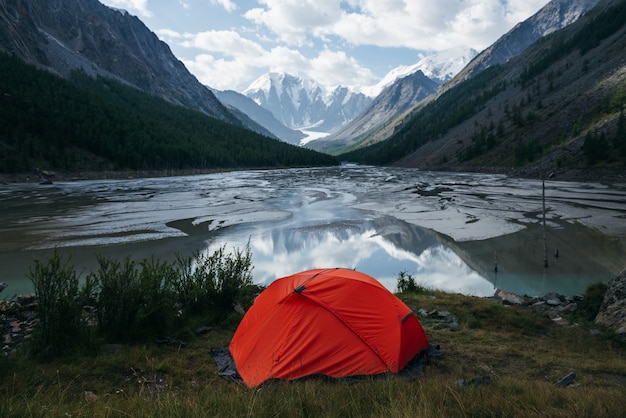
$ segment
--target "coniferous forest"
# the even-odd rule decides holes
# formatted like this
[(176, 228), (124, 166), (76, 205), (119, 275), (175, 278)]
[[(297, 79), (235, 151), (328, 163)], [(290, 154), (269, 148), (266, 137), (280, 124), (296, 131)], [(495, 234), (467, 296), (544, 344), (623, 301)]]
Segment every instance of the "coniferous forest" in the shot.
[(226, 169), (333, 165), (337, 162), (333, 157), (266, 137), (150, 95), (115, 80), (101, 77), (93, 78), (82, 72), (76, 72), (67, 80), (26, 64), (11, 55), (0, 54), (0, 172), (9, 173), (31, 172), (37, 169), (64, 171)]

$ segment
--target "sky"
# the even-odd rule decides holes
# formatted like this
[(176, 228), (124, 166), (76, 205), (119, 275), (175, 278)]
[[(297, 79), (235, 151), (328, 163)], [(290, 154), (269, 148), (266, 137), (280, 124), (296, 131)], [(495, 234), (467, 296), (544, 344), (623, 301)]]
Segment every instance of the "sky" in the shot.
[(100, 0), (103, 4), (125, 10), (141, 19), (144, 24), (170, 46), (173, 53), (203, 84), (215, 89), (242, 91), (261, 75), (268, 72), (283, 72), (311, 79), (328, 86), (342, 85), (355, 88), (374, 85), (396, 66), (416, 64), (422, 57), (456, 47), (465, 46), (482, 51), (515, 25), (536, 13), (549, 0), (240, 0)]

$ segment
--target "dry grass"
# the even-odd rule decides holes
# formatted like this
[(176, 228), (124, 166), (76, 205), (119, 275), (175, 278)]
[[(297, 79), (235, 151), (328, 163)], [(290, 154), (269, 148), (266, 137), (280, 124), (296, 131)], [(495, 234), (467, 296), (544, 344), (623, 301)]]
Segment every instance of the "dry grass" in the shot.
[[(626, 409), (626, 345), (604, 331), (593, 335), (584, 324), (565, 327), (549, 321), (546, 315), (526, 307), (506, 307), (485, 299), (433, 292), (404, 298), (409, 306), (450, 311), (460, 319), (459, 330), (453, 331), (430, 318), (423, 318), (422, 323), (431, 342), (440, 345), (444, 356), (429, 365), (419, 380), (409, 381), (394, 377), (382, 380), (365, 380), (350, 384), (315, 379), (292, 382), (269, 382), (256, 389), (248, 389), (219, 378), (209, 349), (228, 345), (233, 330), (216, 330), (205, 336), (195, 338), (184, 348), (151, 345), (125, 346), (115, 353), (104, 353), (45, 364), (37, 363), (19, 355), (0, 360), (0, 417), (94, 416), (103, 417), (167, 417), (248, 416), (305, 417), (310, 416), (349, 417), (458, 417), (470, 416), (533, 417), (621, 417)], [(572, 387), (558, 387), (555, 383), (573, 370), (577, 373)], [(468, 381), (477, 377), (489, 377), (490, 383), (462, 385), (458, 381)]]

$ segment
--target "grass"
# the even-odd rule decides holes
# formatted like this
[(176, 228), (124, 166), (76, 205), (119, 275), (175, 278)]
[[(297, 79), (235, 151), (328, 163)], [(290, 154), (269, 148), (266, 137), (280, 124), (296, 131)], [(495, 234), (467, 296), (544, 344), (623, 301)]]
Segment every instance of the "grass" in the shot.
[[(564, 326), (552, 322), (545, 314), (530, 307), (500, 305), (489, 299), (422, 290), (418, 293), (403, 294), (402, 298), (413, 308), (448, 311), (459, 318), (459, 329), (454, 332), (431, 317), (420, 319), (430, 342), (440, 345), (443, 356), (430, 363), (421, 379), (410, 381), (395, 377), (381, 380), (369, 379), (348, 384), (319, 379), (268, 382), (255, 389), (248, 389), (218, 377), (215, 365), (209, 354), (211, 348), (226, 346), (235, 330), (232, 326), (216, 327), (207, 335), (190, 338), (186, 347), (160, 346), (155, 344), (125, 345), (115, 353), (100, 352), (89, 355), (57, 358), (54, 362), (43, 363), (32, 359), (21, 349), (16, 355), (0, 358), (0, 417), (210, 417), (473, 417), (620, 417), (626, 410), (626, 344), (606, 330), (591, 333), (592, 323)], [(573, 387), (559, 387), (554, 383), (572, 371), (577, 372)], [(490, 377), (490, 383), (462, 386), (459, 381), (468, 381), (476, 377)]]

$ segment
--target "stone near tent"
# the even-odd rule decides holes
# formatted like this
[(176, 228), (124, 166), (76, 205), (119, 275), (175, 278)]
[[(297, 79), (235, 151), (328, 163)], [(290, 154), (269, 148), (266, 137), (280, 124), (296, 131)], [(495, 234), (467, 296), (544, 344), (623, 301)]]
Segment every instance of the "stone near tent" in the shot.
[(513, 293), (506, 291), (502, 289), (497, 289), (494, 294), (494, 299), (501, 300), (503, 304), (517, 305), (521, 305), (523, 303), (523, 299), (519, 296)]
[(575, 387), (576, 385), (574, 382), (575, 376), (576, 378), (576, 373), (573, 371), (568, 374), (555, 383), (556, 386), (563, 387)]
[(204, 335), (212, 331), (212, 327), (204, 326), (200, 326), (194, 330), (194, 333), (197, 335)]
[(617, 333), (626, 338), (626, 269), (622, 273), (615, 277), (609, 282), (608, 287), (598, 314), (595, 319), (595, 323), (611, 328)]

